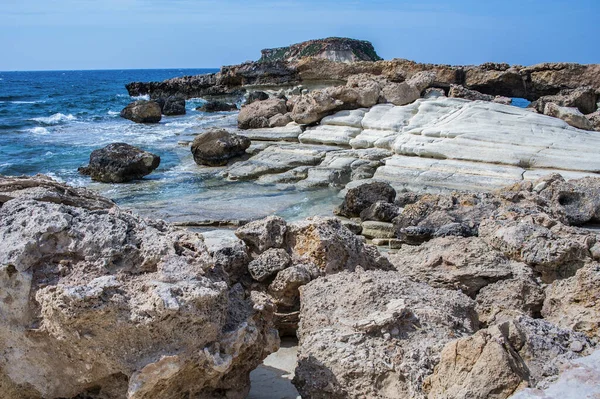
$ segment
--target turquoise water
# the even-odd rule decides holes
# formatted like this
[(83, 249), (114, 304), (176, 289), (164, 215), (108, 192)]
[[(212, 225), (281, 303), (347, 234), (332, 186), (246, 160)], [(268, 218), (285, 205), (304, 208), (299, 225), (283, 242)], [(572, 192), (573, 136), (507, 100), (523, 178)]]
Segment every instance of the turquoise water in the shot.
[[(202, 168), (195, 164), (188, 146), (178, 145), (179, 141), (189, 141), (206, 127), (236, 127), (236, 112), (208, 114), (194, 110), (204, 102), (200, 98), (187, 101), (187, 116), (166, 117), (157, 125), (136, 124), (118, 117), (120, 110), (134, 99), (129, 96), (124, 85), (132, 81), (158, 81), (174, 77), (213, 72), (217, 70), (199, 69), (192, 70), (57, 71), (47, 72), (0, 72), (0, 175), (31, 175), (42, 173), (73, 185), (88, 187), (98, 191), (124, 206), (146, 215), (163, 218), (170, 221), (192, 221), (210, 219), (252, 219), (274, 213), (291, 218), (297, 218), (316, 214), (329, 213), (333, 204), (338, 202), (334, 192), (327, 190), (308, 192), (280, 191), (276, 187), (262, 186), (247, 182), (237, 183), (225, 181), (220, 176), (221, 169)], [(78, 174), (77, 167), (87, 164), (91, 151), (113, 142), (126, 142), (157, 154), (161, 156), (161, 166), (143, 180), (126, 184), (105, 184), (93, 182), (87, 177)]]

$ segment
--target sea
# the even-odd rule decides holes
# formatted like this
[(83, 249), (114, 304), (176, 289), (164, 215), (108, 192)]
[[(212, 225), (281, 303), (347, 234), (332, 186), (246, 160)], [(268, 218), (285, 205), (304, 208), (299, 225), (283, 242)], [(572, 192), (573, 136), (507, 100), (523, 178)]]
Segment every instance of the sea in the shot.
[[(52, 71), (18, 72), (0, 72), (0, 174), (13, 176), (43, 174), (70, 185), (92, 189), (113, 200), (119, 205), (143, 215), (175, 222), (194, 223), (209, 220), (250, 220), (274, 214), (293, 220), (313, 215), (331, 214), (331, 209), (340, 201), (332, 190), (299, 191), (248, 182), (231, 182), (223, 178), (220, 169), (202, 167), (195, 164), (188, 144), (198, 134), (210, 127), (236, 128), (237, 112), (203, 113), (195, 109), (204, 103), (204, 99), (191, 99), (186, 102), (186, 116), (163, 117), (159, 124), (137, 124), (119, 117), (119, 113), (127, 104), (139, 98), (128, 96), (125, 84), (134, 81), (160, 81), (174, 77), (210, 73), (218, 69), (164, 69), (158, 70)], [(107, 184), (95, 182), (77, 172), (78, 167), (87, 165), (91, 151), (115, 142), (125, 142), (161, 156), (160, 167), (142, 180), (123, 184)]]

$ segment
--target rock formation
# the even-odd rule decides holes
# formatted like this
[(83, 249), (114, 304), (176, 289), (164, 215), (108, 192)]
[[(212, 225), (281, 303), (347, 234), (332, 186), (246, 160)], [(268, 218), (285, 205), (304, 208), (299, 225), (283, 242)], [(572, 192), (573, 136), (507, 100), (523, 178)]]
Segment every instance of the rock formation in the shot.
[(310, 57), (327, 59), (332, 61), (339, 62), (374, 61), (378, 61), (382, 59), (377, 55), (373, 46), (370, 42), (344, 38), (338, 38), (334, 37), (325, 39), (313, 40), (296, 44), (290, 46), (278, 48), (261, 50), (262, 56), (258, 62), (265, 62), (280, 61), (293, 62), (301, 59)]
[(139, 100), (129, 104), (121, 111), (120, 116), (137, 123), (156, 123), (160, 122), (162, 115), (161, 105), (154, 101)]
[[(68, 398), (83, 397), (107, 399), (173, 397), (178, 396), (244, 398), (249, 390), (249, 372), (278, 347), (278, 335), (272, 327), (273, 307), (265, 294), (246, 291), (239, 285), (228, 285), (226, 271), (215, 265), (200, 235), (173, 228), (162, 222), (144, 219), (126, 212), (82, 189), (77, 190), (38, 177), (26, 179), (0, 179), (4, 194), (0, 212), (0, 237), (4, 250), (0, 252), (0, 398)], [(42, 192), (54, 192), (52, 198)]]
[(230, 159), (245, 154), (246, 149), (250, 146), (251, 142), (247, 137), (231, 134), (225, 130), (213, 129), (197, 136), (194, 140), (191, 146), (191, 151), (194, 157), (194, 161), (199, 165), (214, 166), (222, 166), (227, 164)]
[(119, 183), (128, 182), (136, 179), (140, 179), (149, 174), (159, 166), (160, 162), (160, 157), (156, 155), (125, 143), (113, 143), (101, 149), (95, 150), (91, 153), (89, 165), (78, 169), (81, 174), (88, 175), (94, 180), (107, 183)]
[(212, 113), (215, 112), (220, 112), (235, 111), (238, 109), (236, 105), (219, 101), (213, 101), (208, 101), (202, 106), (196, 108), (197, 111)]

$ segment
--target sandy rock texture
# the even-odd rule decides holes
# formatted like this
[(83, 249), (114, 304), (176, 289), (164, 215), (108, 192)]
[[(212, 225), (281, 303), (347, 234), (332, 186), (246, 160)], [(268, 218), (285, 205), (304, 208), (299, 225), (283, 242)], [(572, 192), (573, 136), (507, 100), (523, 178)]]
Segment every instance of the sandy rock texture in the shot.
[(445, 344), (457, 338), (473, 334), (477, 328), (477, 318), (472, 300), (460, 292), (433, 288), (427, 285), (413, 282), (398, 273), (379, 271), (359, 271), (355, 273), (344, 272), (316, 280), (301, 288), (301, 323), (298, 332), (300, 343), (298, 362), (294, 382), (303, 397), (318, 398), (402, 398), (406, 397), (421, 398), (425, 397), (421, 387), (424, 378), (432, 372), (439, 359), (439, 353)]
[(278, 335), (272, 324), (274, 306), (264, 294), (244, 289), (241, 285), (230, 285), (225, 271), (215, 263), (200, 235), (172, 228), (163, 222), (143, 219), (122, 210), (92, 193), (53, 182), (45, 177), (14, 179), (0, 178), (3, 195), (0, 210), (0, 346), (0, 398), (145, 398), (168, 397), (244, 398), (249, 388), (249, 374), (267, 355), (278, 348)]
[(137, 123), (159, 123), (162, 117), (162, 110), (160, 105), (154, 101), (139, 100), (129, 104), (121, 111), (120, 115), (121, 117)]

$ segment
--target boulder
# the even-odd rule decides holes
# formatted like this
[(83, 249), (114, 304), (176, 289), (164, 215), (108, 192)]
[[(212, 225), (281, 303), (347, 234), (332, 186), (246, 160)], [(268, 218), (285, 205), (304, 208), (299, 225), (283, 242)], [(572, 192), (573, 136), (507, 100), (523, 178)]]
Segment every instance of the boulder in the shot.
[(286, 114), (287, 110), (286, 101), (281, 99), (273, 98), (267, 100), (254, 102), (243, 106), (242, 107), (238, 116), (238, 127), (241, 129), (246, 129), (265, 128), (269, 127), (269, 120), (274, 116), (280, 114)]
[(412, 103), (421, 97), (421, 93), (435, 81), (436, 75), (434, 72), (419, 72), (406, 81), (401, 83), (387, 82), (382, 84), (381, 92), (381, 96), (385, 102), (400, 106), (406, 105)]
[(438, 88), (430, 87), (425, 90), (422, 97), (426, 99), (433, 98), (446, 97), (446, 93), (443, 88)]
[(586, 115), (586, 117), (595, 131), (600, 131), (600, 110), (596, 111), (596, 112)]
[(317, 267), (321, 275), (336, 273), (345, 270), (353, 271), (359, 266), (365, 269), (380, 269), (384, 270), (391, 269), (389, 261), (379, 253), (376, 247), (364, 244), (362, 240), (344, 226), (338, 218), (313, 217), (288, 225), (286, 237), (286, 245), (292, 257), (294, 264), (311, 264)]
[(197, 111), (205, 112), (209, 113), (220, 112), (237, 111), (238, 109), (236, 105), (220, 101), (212, 100), (207, 102), (201, 106), (196, 108)]
[(527, 266), (512, 262), (501, 253), (493, 250), (482, 240), (476, 237), (465, 238), (459, 237), (445, 237), (434, 239), (419, 246), (404, 245), (396, 254), (389, 256), (390, 261), (396, 270), (405, 276), (420, 282), (426, 283), (434, 287), (460, 290), (467, 295), (474, 298), (482, 288), (499, 281), (510, 279), (521, 270), (526, 273)]
[(263, 101), (269, 99), (269, 95), (266, 93), (262, 91), (254, 91), (249, 93), (247, 98), (246, 100), (246, 104), (250, 104), (257, 101)]
[(429, 399), (446, 398), (467, 399), (508, 398), (517, 390), (527, 387), (545, 387), (558, 374), (560, 365), (583, 354), (591, 353), (592, 343), (581, 334), (559, 328), (543, 320), (537, 320), (525, 317), (520, 317), (513, 320), (478, 331), (475, 335), (449, 342), (442, 351), (440, 363), (436, 367), (434, 373), (425, 380), (424, 387)]
[(293, 120), (290, 113), (285, 113), (287, 114), (279, 114), (272, 116), (274, 117), (269, 118), (268, 124), (270, 128), (282, 127), (286, 126), (290, 123), (294, 121)]
[(388, 239), (395, 238), (395, 232), (393, 223), (389, 223), (374, 221), (364, 221), (362, 224), (362, 230), (361, 234), (366, 237), (372, 239)]
[(307, 266), (301, 265), (295, 265), (287, 268), (277, 273), (277, 275), (271, 284), (269, 285), (268, 290), (279, 310), (291, 309), (295, 310), (299, 309), (300, 301), (299, 287), (309, 283), (313, 279)]
[(315, 398), (424, 398), (421, 386), (424, 377), (432, 373), (444, 345), (454, 339), (474, 333), (478, 327), (473, 301), (460, 292), (438, 289), (406, 279), (400, 273), (379, 271), (359, 271), (354, 273), (345, 272), (315, 280), (300, 288), (301, 298), (300, 326), (298, 332), (300, 343), (294, 382), (302, 397)]
[(483, 101), (494, 101), (494, 96), (481, 93), (477, 91), (468, 89), (461, 85), (452, 84), (448, 93), (448, 97), (458, 98), (462, 98), (474, 101), (478, 100)]
[(0, 375), (0, 398), (68, 398), (81, 397), (115, 399), (125, 398), (140, 399), (181, 396), (182, 392), (195, 397), (245, 398), (250, 388), (249, 374), (270, 353), (278, 348), (278, 336), (273, 327), (273, 306), (264, 294), (244, 290), (241, 285), (228, 285), (225, 271), (215, 266), (199, 234), (173, 228), (161, 221), (145, 219), (115, 207), (91, 210), (89, 201), (80, 201), (76, 192), (57, 192), (55, 203), (37, 200), (35, 191), (31, 197), (24, 196), (6, 201), (0, 208), (0, 239), (4, 243), (0, 252)]
[(557, 95), (543, 96), (536, 100), (532, 105), (540, 113), (545, 113), (545, 108), (548, 103), (553, 103), (558, 106), (563, 107), (572, 107), (577, 108), (582, 114), (590, 114), (597, 110), (597, 104), (596, 104), (598, 97), (595, 89), (591, 87), (580, 87), (575, 89), (563, 89)]
[(107, 183), (119, 183), (128, 182), (136, 179), (140, 179), (149, 174), (159, 166), (160, 162), (160, 157), (156, 155), (125, 143), (113, 143), (101, 149), (94, 150), (91, 154), (89, 165), (78, 169), (81, 174), (88, 175), (94, 180)]
[(268, 279), (274, 277), (279, 272), (287, 268), (291, 263), (291, 259), (287, 252), (283, 249), (271, 248), (262, 253), (255, 259), (248, 264), (248, 269), (253, 279), (259, 282), (263, 282)]
[(229, 283), (234, 284), (241, 281), (248, 272), (248, 265), (251, 259), (248, 253), (248, 249), (244, 242), (236, 237), (228, 231), (216, 230), (215, 231), (202, 233), (206, 247), (213, 260), (215, 267), (223, 269), (227, 274), (229, 278)]
[(214, 129), (198, 135), (194, 140), (191, 146), (191, 151), (194, 157), (194, 161), (199, 165), (214, 166), (223, 166), (227, 164), (229, 160), (244, 154), (247, 148), (251, 146), (251, 141), (247, 137), (230, 133), (222, 129)]
[(263, 219), (251, 222), (237, 229), (235, 235), (246, 243), (250, 249), (259, 254), (271, 248), (283, 248), (285, 241), (285, 237), (287, 230), (287, 224), (285, 220), (277, 216), (270, 216)]
[(575, 275), (567, 279), (555, 281), (546, 291), (546, 299), (541, 312), (544, 318), (562, 327), (581, 332), (597, 342), (600, 341), (600, 263), (590, 263), (577, 271)]
[(337, 214), (348, 217), (359, 217), (361, 213), (377, 202), (393, 203), (397, 192), (389, 184), (381, 182), (374, 182), (372, 183), (368, 183), (349, 189), (346, 194), (344, 201), (336, 211)]
[(360, 217), (362, 221), (374, 221), (390, 223), (401, 213), (401, 208), (395, 204), (383, 201), (377, 201), (368, 208), (364, 210), (360, 213)]
[(544, 108), (543, 114), (558, 118), (563, 120), (570, 125), (579, 129), (588, 130), (594, 130), (592, 123), (587, 119), (585, 115), (575, 108), (569, 107), (563, 107), (559, 106), (554, 103), (547, 103)]
[(121, 117), (137, 123), (159, 123), (162, 117), (161, 106), (156, 102), (143, 100), (139, 100), (129, 104), (121, 111), (120, 115)]
[(186, 103), (184, 98), (179, 97), (175, 96), (171, 96), (163, 100), (164, 101), (161, 105), (162, 114), (167, 116), (171, 116), (186, 115)]

